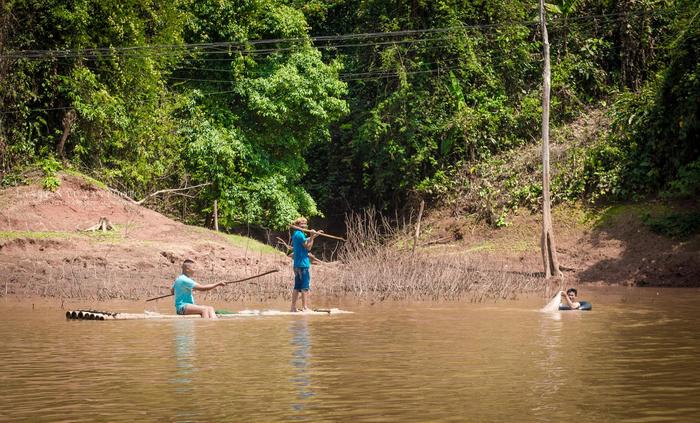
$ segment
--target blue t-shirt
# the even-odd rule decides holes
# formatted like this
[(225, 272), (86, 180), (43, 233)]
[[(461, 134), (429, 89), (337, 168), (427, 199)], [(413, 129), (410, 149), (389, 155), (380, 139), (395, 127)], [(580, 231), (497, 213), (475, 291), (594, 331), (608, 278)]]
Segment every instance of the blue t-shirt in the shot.
[(183, 305), (188, 304), (195, 304), (192, 293), (192, 288), (196, 285), (195, 281), (183, 274), (181, 274), (175, 281), (173, 286), (174, 290), (175, 304), (176, 310), (179, 310)]
[(308, 251), (304, 245), (303, 245), (307, 238), (302, 231), (296, 230), (292, 236), (292, 243), (294, 258), (294, 268), (310, 268), (310, 263), (308, 255)]

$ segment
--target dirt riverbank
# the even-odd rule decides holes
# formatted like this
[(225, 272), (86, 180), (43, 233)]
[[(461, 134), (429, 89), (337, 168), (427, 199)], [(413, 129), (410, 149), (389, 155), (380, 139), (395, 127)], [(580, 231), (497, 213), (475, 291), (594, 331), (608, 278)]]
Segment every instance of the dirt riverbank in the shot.
[[(292, 278), (291, 260), (278, 250), (248, 238), (223, 234), (183, 224), (121, 198), (78, 176), (62, 174), (60, 187), (54, 192), (43, 190), (37, 183), (0, 189), (0, 264), (5, 270), (0, 281), (0, 295), (21, 297), (86, 298), (98, 300), (123, 299), (136, 300), (167, 293), (183, 259), (192, 258), (200, 264), (199, 282), (205, 283), (238, 279), (272, 269), (281, 271), (248, 284), (232, 285), (220, 291), (215, 299), (227, 301), (249, 298), (261, 301), (288, 297)], [(700, 236), (680, 241), (656, 234), (641, 223), (641, 206), (619, 206), (592, 213), (576, 207), (557, 207), (554, 215), (558, 247), (567, 285), (590, 283), (648, 286), (700, 286)], [(447, 210), (429, 212), (424, 221), (418, 250), (421, 256), (460, 264), (460, 269), (472, 269), (487, 279), (490, 272), (509, 273), (535, 279), (541, 270), (538, 217), (527, 212), (514, 216), (507, 228), (493, 229)], [(348, 288), (351, 271), (338, 264), (314, 266), (315, 295), (342, 296), (358, 288)], [(83, 231), (99, 222), (104, 216), (115, 228), (111, 231)]]

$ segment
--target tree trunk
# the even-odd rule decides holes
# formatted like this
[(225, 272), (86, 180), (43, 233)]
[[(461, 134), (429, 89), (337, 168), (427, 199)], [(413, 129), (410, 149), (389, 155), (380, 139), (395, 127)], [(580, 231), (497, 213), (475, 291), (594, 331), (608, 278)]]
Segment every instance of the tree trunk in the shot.
[(550, 278), (551, 276), (562, 277), (559, 267), (552, 224), (549, 185), (549, 115), (551, 74), (548, 35), (546, 25), (544, 4), (544, 0), (540, 0), (540, 14), (543, 42), (544, 67), (543, 74), (543, 88), (542, 105), (543, 109), (542, 122), (542, 143), (543, 171), (543, 223), (541, 241), (542, 254), (545, 271), (545, 278)]
[(65, 155), (64, 151), (65, 143), (67, 139), (70, 134), (71, 128), (75, 121), (77, 117), (75, 111), (71, 109), (67, 111), (63, 118), (62, 122), (63, 126), (63, 133), (59, 142), (56, 149), (57, 153), (60, 157), (65, 159)]

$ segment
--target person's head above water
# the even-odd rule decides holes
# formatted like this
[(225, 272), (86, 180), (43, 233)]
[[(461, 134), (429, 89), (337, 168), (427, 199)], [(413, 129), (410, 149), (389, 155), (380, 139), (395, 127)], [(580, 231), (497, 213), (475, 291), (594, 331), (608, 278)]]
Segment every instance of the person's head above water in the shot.
[(573, 300), (576, 298), (577, 294), (577, 290), (574, 288), (568, 288), (566, 292), (567, 296)]

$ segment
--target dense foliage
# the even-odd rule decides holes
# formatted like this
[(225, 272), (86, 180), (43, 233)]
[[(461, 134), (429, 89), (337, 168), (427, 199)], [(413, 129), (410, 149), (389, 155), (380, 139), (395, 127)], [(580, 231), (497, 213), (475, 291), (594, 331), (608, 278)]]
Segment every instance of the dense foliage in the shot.
[[(477, 212), (493, 224), (502, 224), (504, 213), (520, 205), (537, 206), (541, 198), (541, 179), (537, 161), (528, 161), (527, 166), (515, 166), (521, 146), (535, 144), (540, 140), (541, 98), (541, 44), (534, 3), (521, 1), (497, 2), (420, 2), (344, 1), (332, 8), (315, 31), (325, 34), (338, 27), (344, 32), (373, 32), (440, 27), (460, 29), (434, 34), (375, 40), (352, 51), (337, 49), (349, 69), (376, 71), (377, 77), (349, 82), (351, 113), (334, 130), (335, 137), (331, 149), (315, 149), (331, 166), (315, 166), (308, 182), (324, 205), (370, 203), (399, 208), (413, 194), (425, 197), (457, 196), (457, 202), (469, 202), (468, 211)], [(557, 137), (566, 153), (555, 163), (554, 198), (558, 201), (612, 197), (625, 199), (674, 185), (684, 192), (698, 188), (697, 81), (697, 1), (674, 2), (565, 0), (548, 5), (552, 64), (552, 123), (555, 132), (601, 107), (609, 112), (613, 131), (600, 127), (596, 138), (583, 145), (574, 137)], [(394, 75), (386, 79), (380, 72)]]
[[(196, 199), (199, 212), (209, 212), (214, 199), (218, 199), (221, 226), (248, 223), (282, 227), (299, 214), (319, 215), (316, 204), (299, 182), (308, 168), (303, 155), (311, 144), (329, 142), (329, 124), (347, 111), (345, 84), (338, 79), (339, 63), (322, 60), (320, 53), (309, 44), (305, 17), (301, 12), (281, 2), (139, 1), (123, 4), (100, 0), (58, 1), (16, 0), (5, 5), (2, 51), (11, 53), (2, 60), (0, 95), (4, 104), (0, 132), (3, 172), (54, 153), (132, 196), (140, 197), (159, 188), (211, 183)], [(248, 40), (293, 38), (299, 41), (293, 52), (257, 56)], [(229, 49), (178, 49), (178, 45), (223, 42), (233, 43)], [(76, 54), (33, 54), (25, 50), (70, 50)], [(73, 124), (67, 124), (71, 115), (76, 116)]]
[[(77, 168), (138, 199), (158, 189), (210, 184), (180, 202), (202, 220), (218, 199), (221, 226), (230, 227), (244, 223), (280, 228), (299, 214), (316, 215), (374, 204), (385, 209), (400, 208), (413, 196), (440, 198), (449, 192), (475, 192), (472, 202), (496, 225), (505, 209), (539, 202), (538, 181), (520, 177), (512, 166), (505, 188), (476, 183), (474, 178), (487, 177), (500, 156), (538, 142), (540, 129), (541, 52), (536, 3), (529, 1), (248, 0), (244, 1), (190, 0), (113, 2), (104, 0), (7, 0), (0, 15), (0, 169), (5, 184), (18, 180), (12, 173), (38, 161)], [(697, 1), (610, 0), (560, 0), (548, 6), (553, 69), (552, 118), (555, 131), (605, 102), (610, 105), (612, 128), (584, 148), (572, 148), (554, 182), (554, 198), (561, 200), (614, 196), (621, 198), (660, 190), (670, 196), (693, 196), (700, 185), (698, 133), (698, 30)], [(501, 188), (509, 192), (507, 200), (496, 201), (493, 193)], [(59, 182), (47, 176), (49, 190)]]

